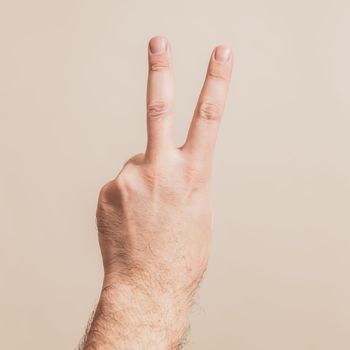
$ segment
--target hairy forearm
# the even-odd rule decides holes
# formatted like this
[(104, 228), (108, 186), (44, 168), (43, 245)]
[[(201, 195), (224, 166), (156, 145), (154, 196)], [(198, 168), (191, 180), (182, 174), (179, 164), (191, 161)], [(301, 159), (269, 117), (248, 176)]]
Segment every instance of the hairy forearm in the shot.
[(174, 146), (172, 134), (173, 116), (173, 82), (171, 45), (164, 37), (153, 37), (148, 46), (149, 71), (147, 86), (147, 145), (145, 153), (139, 153), (128, 160), (115, 178), (104, 185), (100, 190), (96, 215), (99, 240), (104, 266), (105, 278), (99, 303), (84, 341), (83, 350), (136, 350), (140, 349), (155, 350), (175, 350), (182, 345), (188, 326), (188, 313), (196, 290), (207, 267), (210, 245), (212, 222), (212, 213), (210, 199), (210, 180), (214, 146), (219, 125), (223, 112), (231, 74), (233, 57), (228, 48), (220, 44), (211, 54), (206, 77), (192, 120), (185, 143), (180, 147)]
[(174, 350), (180, 349), (185, 340), (188, 327), (188, 313), (190, 306), (184, 297), (178, 296), (177, 298), (151, 290), (145, 291), (133, 285), (127, 284), (116, 284), (104, 284), (99, 301), (81, 348), (83, 350), (110, 350), (114, 349), (123, 350), (136, 350), (140, 349), (155, 350)]

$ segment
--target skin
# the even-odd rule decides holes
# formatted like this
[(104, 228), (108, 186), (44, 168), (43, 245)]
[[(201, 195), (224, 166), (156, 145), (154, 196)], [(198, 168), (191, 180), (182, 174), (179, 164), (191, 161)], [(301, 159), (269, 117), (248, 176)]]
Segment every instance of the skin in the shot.
[(149, 70), (147, 88), (147, 130), (148, 138), (146, 150), (128, 160), (115, 178), (104, 185), (100, 191), (96, 213), (99, 241), (104, 267), (104, 279), (99, 302), (81, 346), (83, 350), (136, 349), (178, 349), (183, 345), (189, 324), (188, 317), (195, 293), (208, 264), (212, 221), (212, 212), (210, 196), (210, 182), (214, 148), (231, 78), (233, 56), (230, 50), (222, 45), (216, 47), (211, 54), (204, 84), (197, 103), (185, 143), (180, 148), (174, 145), (172, 132), (174, 119), (173, 98), (173, 80), (171, 46), (166, 38), (158, 36), (150, 40), (148, 48)]

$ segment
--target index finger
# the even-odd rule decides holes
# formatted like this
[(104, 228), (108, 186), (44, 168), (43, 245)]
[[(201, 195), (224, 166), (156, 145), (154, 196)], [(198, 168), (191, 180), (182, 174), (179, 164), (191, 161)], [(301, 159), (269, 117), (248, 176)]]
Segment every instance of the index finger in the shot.
[(147, 143), (146, 156), (153, 159), (158, 157), (162, 153), (173, 146), (172, 137), (173, 101), (173, 79), (171, 49), (170, 43), (165, 37), (157, 36), (150, 40), (148, 49), (149, 69), (147, 85), (147, 94), (146, 98), (147, 106), (147, 127), (148, 139)]

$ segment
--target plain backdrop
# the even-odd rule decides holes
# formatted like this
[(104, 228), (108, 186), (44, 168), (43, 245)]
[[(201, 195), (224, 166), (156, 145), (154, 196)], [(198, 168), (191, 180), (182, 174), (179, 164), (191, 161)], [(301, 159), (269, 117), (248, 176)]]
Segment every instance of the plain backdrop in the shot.
[(213, 245), (209, 268), (192, 312), (192, 326), (187, 348), (191, 350), (346, 350), (350, 349), (350, 138), (350, 5), (348, 1), (276, 0), (150, 1), (0, 0), (0, 9), (0, 350), (53, 350), (72, 349), (77, 345), (98, 298), (102, 279), (102, 268), (95, 225), (95, 211), (99, 187), (114, 177), (127, 159), (146, 148), (145, 103), (148, 40), (155, 35), (163, 35), (172, 41), (176, 94), (176, 142), (182, 145), (202, 85), (211, 51), (217, 44), (227, 44), (235, 53), (233, 78), (217, 145), (213, 180), (214, 220)]

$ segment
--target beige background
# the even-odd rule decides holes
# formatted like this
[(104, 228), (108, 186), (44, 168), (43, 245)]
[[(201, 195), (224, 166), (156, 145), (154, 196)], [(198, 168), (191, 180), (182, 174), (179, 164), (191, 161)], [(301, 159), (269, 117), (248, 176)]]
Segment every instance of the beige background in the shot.
[(214, 179), (215, 232), (210, 266), (192, 315), (192, 330), (187, 349), (288, 350), (350, 350), (350, 165), (349, 161), (350, 99), (350, 5), (348, 1), (217, 0), (213, 1), (101, 1), (83, 0), (37, 1), (0, 0), (0, 160), (0, 207), (1, 225), (0, 248), (0, 349), (52, 350), (73, 349), (78, 342), (98, 297), (102, 274), (94, 217), (99, 187), (113, 177), (128, 158), (145, 148), (145, 95), (147, 71), (147, 42), (153, 35), (162, 34), (171, 40), (174, 52), (177, 120), (176, 136), (179, 146), (183, 141), (205, 73), (211, 50), (220, 42), (229, 45), (235, 53), (234, 74), (216, 152)]

